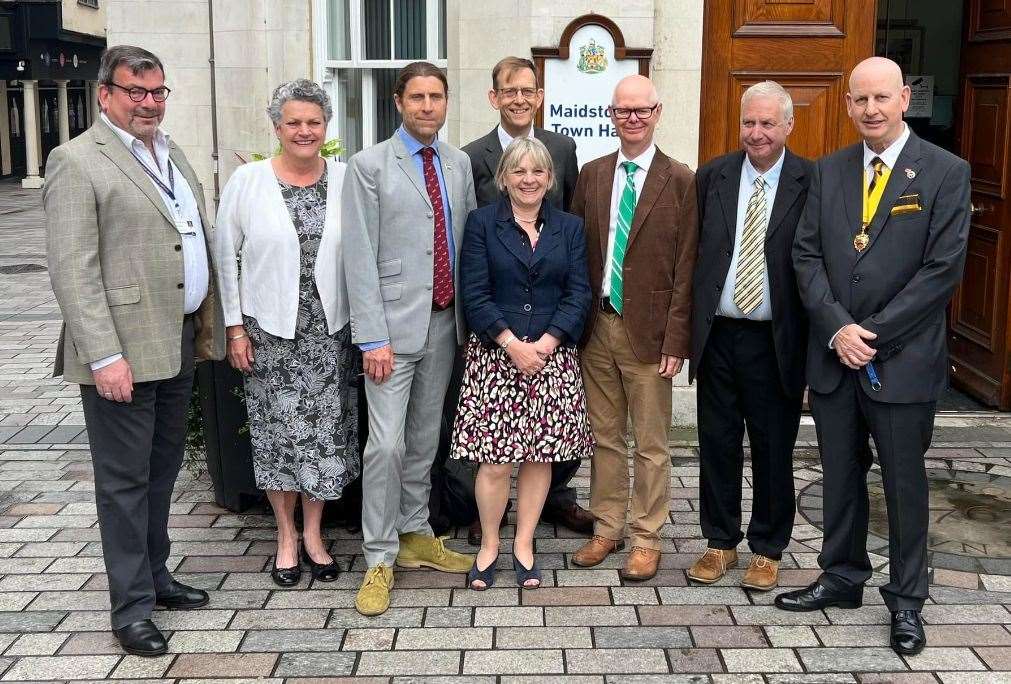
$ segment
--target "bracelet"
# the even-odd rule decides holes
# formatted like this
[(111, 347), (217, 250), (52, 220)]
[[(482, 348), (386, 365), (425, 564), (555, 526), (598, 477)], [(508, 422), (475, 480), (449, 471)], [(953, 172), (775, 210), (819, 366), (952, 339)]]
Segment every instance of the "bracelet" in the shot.
[(518, 339), (514, 335), (510, 335), (504, 342), (499, 345), (503, 350), (507, 350), (508, 346), (512, 343)]
[(233, 341), (241, 339), (247, 337), (247, 333), (243, 333), (235, 336), (228, 336), (228, 341)]

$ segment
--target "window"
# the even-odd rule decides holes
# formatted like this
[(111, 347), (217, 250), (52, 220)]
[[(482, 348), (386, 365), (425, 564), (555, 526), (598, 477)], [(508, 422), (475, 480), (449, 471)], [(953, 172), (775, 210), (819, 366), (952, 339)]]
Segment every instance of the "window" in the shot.
[(10, 15), (0, 15), (0, 50), (5, 51), (9, 51), (13, 50), (12, 26), (12, 19)]
[(425, 60), (446, 68), (446, 0), (316, 0), (318, 23), (317, 54), (325, 56), (320, 62), (318, 76), (334, 102), (335, 114), (330, 126), (329, 135), (342, 138), (344, 158), (389, 137), (401, 123), (392, 98), (392, 93), (398, 70), (412, 61)]

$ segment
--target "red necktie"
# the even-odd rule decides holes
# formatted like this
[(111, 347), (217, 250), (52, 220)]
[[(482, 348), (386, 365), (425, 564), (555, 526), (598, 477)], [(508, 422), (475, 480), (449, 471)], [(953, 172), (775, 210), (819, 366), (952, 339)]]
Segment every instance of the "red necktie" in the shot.
[(446, 229), (446, 219), (441, 191), (433, 161), (434, 150), (430, 147), (422, 148), (424, 178), (427, 192), (430, 198), (434, 214), (434, 250), (433, 273), (433, 304), (439, 309), (444, 309), (453, 301), (454, 295), (453, 277), (451, 268)]

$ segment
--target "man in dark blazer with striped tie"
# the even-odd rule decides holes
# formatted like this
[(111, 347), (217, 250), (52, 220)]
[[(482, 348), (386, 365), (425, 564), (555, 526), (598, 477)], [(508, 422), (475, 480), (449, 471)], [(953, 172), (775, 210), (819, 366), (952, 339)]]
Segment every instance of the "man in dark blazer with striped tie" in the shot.
[(823, 572), (814, 585), (776, 597), (777, 607), (796, 611), (859, 607), (873, 570), (865, 547), (869, 515), (867, 475), (873, 463), (866, 442), (868, 433), (875, 442), (887, 508), (889, 535), (889, 581), (879, 589), (891, 616), (890, 644), (898, 654), (918, 654), (926, 643), (919, 612), (929, 593), (926, 562), (929, 503), (924, 457), (931, 441), (936, 402), (947, 382), (946, 306), (960, 280), (966, 255), (970, 198), (969, 165), (965, 161), (917, 137), (902, 120), (911, 96), (897, 63), (876, 56), (860, 63), (850, 75), (847, 111), (864, 141), (818, 161), (793, 253), (800, 293), (810, 318), (807, 373), (824, 474), (824, 540), (818, 562)]
[(791, 254), (794, 236), (804, 206), (811, 175), (811, 163), (785, 148), (793, 123), (793, 105), (789, 93), (774, 81), (764, 81), (750, 87), (742, 96), (740, 138), (742, 149), (709, 162), (697, 174), (701, 242), (693, 287), (692, 358), (688, 378), (698, 380), (697, 394), (700, 455), (700, 522), (708, 547), (687, 573), (692, 581), (712, 585), (738, 562), (736, 547), (743, 540), (741, 511), (744, 431), (747, 427), (751, 456), (753, 507), (746, 538), (753, 555), (741, 583), (750, 589), (767, 590), (777, 585), (779, 560), (791, 537), (795, 513), (792, 456), (799, 425), (804, 386), (804, 361), (807, 322), (797, 289)]

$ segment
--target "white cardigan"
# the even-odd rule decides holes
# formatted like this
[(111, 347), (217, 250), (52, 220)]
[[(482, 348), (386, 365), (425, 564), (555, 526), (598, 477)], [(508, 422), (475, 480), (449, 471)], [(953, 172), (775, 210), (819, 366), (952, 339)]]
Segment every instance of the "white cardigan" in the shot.
[[(265, 332), (287, 339), (294, 337), (297, 316), (301, 249), (299, 241), (270, 160), (266, 159), (238, 167), (225, 186), (220, 202), (213, 242), (219, 291), (226, 326), (243, 324), (243, 314), (253, 317)], [(323, 305), (329, 334), (334, 334), (349, 322), (349, 311), (341, 253), (340, 199), (346, 164), (328, 159), (326, 163), (327, 183), (326, 218), (314, 269), (315, 282)]]

